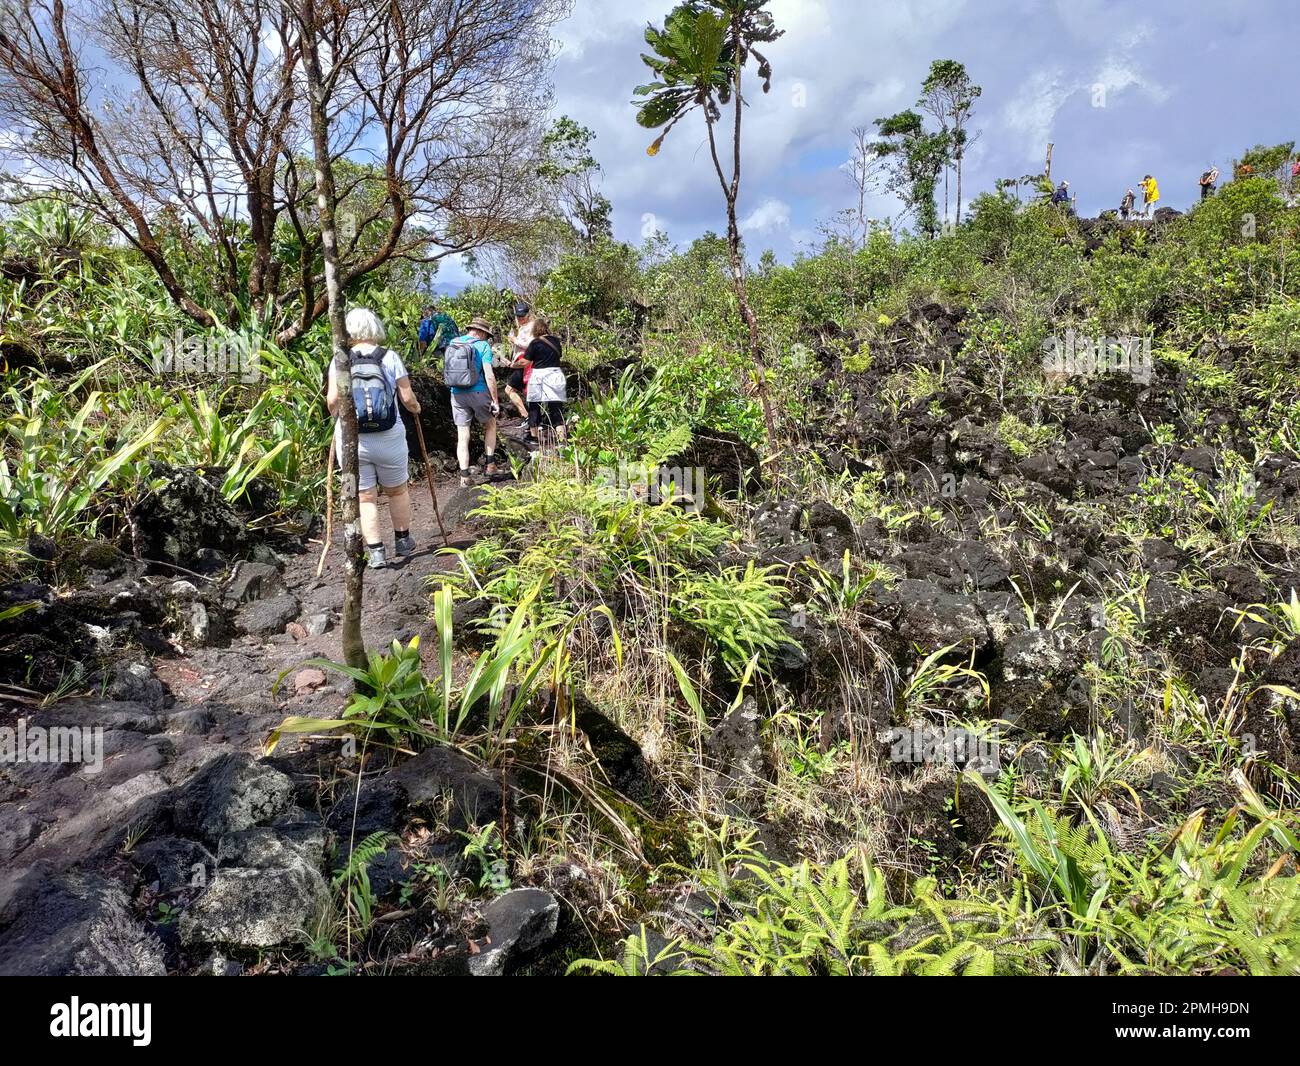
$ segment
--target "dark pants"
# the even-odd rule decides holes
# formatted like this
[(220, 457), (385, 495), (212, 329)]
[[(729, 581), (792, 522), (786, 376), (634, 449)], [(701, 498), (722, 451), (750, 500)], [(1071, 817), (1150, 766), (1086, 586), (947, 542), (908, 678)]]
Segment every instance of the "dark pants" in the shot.
[(1201, 184), (1201, 190), (1200, 199), (1203, 200), (1209, 197), (1215, 190), (1215, 185), (1211, 183)]
[(565, 421), (564, 412), (564, 403), (560, 401), (548, 401), (544, 402), (534, 401), (528, 403), (530, 429), (536, 431), (543, 422), (552, 429), (563, 425)]

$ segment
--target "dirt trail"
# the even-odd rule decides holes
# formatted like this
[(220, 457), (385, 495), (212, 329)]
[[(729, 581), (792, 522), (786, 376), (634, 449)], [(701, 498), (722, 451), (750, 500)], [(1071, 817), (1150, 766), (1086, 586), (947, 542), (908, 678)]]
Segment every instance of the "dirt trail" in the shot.
[[(295, 672), (288, 675), (273, 698), (274, 682), (286, 671), (293, 671), (307, 660), (318, 657), (339, 661), (342, 657), (340, 622), (343, 596), (342, 529), (336, 517), (332, 543), (321, 578), (315, 576), (321, 542), (315, 539), (306, 553), (289, 558), (281, 575), (285, 592), (301, 603), (300, 611), (282, 633), (236, 637), (229, 647), (198, 648), (177, 659), (154, 662), (155, 670), (179, 704), (233, 706), (264, 711), (264, 703), (274, 700), (282, 708), (275, 713), (309, 714), (323, 704), (336, 711), (348, 683), (337, 675), (329, 675), (325, 686), (295, 690)], [(367, 650), (383, 650), (395, 639), (405, 642), (418, 633), (426, 661), (434, 656), (436, 632), (430, 617), (431, 577), (456, 568), (455, 558), (445, 553), (425, 481), (412, 484), (414, 554), (407, 559), (394, 559), (386, 507), (381, 504), (381, 527), (385, 532), (390, 563), (382, 570), (366, 570), (364, 587), (363, 636)], [(437, 486), (451, 547), (463, 547), (470, 543), (462, 523), (467, 493), (454, 482)], [(313, 632), (322, 621), (329, 627), (322, 632)]]
[[(302, 663), (314, 657), (341, 658), (339, 623), (343, 595), (341, 529), (337, 527), (325, 570), (318, 580), (315, 575), (321, 541), (273, 566), (270, 562), (240, 562), (222, 591), (243, 590), (232, 617), (251, 633), (234, 637), (227, 646), (184, 647), (178, 656), (155, 656), (147, 664), (171, 697), (150, 678), (136, 697), (87, 692), (31, 712), (29, 724), (43, 727), (90, 726), (103, 728), (103, 765), (96, 770), (66, 763), (25, 763), (9, 766), (0, 778), (0, 914), (26, 872), (49, 874), (72, 867), (105, 869), (118, 867), (130, 833), (167, 823), (171, 797), (211, 761), (234, 752), (257, 758), (271, 730), (288, 715), (336, 716), (346, 702), (351, 682), (332, 673), (302, 673)], [(426, 658), (435, 655), (435, 631), (430, 618), (430, 577), (456, 567), (454, 557), (443, 553), (426, 483), (412, 483), (416, 554), (380, 570), (365, 573), (363, 635), (368, 650), (419, 634)], [(439, 486), (439, 501), (453, 546), (466, 547), (469, 535), (462, 522), (476, 495), (453, 482)], [(387, 514), (380, 518), (392, 546)]]

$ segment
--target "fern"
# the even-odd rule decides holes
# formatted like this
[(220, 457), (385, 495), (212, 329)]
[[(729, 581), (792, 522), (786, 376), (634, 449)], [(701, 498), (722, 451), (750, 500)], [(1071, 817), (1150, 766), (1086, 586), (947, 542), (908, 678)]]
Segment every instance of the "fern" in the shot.
[(360, 929), (363, 933), (372, 924), (375, 901), (368, 876), (368, 867), (376, 859), (387, 852), (388, 848), (400, 840), (396, 835), (385, 831), (376, 831), (355, 845), (345, 865), (335, 873), (332, 882), (334, 891), (344, 890), (349, 909), (356, 917)]
[(646, 467), (652, 469), (681, 454), (690, 446), (692, 439), (692, 431), (690, 425), (682, 424), (673, 427), (657, 435), (650, 441), (640, 459), (640, 463)]
[(648, 976), (658, 973), (680, 976), (694, 974), (691, 970), (677, 966), (678, 961), (686, 959), (689, 953), (675, 937), (652, 955), (649, 947), (646, 927), (642, 924), (636, 933), (624, 938), (622, 958), (617, 960), (593, 959), (578, 959), (571, 963), (566, 971), (566, 975), (581, 973), (608, 976)]

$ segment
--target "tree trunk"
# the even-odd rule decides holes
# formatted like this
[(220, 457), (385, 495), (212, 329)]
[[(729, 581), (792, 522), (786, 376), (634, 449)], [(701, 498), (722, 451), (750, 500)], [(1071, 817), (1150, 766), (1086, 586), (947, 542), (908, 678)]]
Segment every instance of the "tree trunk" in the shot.
[(959, 150), (956, 159), (956, 214), (955, 221), (957, 226), (960, 226), (962, 200), (962, 165), (963, 153)]
[[(727, 182), (717, 152), (713, 118), (706, 112), (710, 149), (727, 206), (729, 260), (739, 311), (748, 331), (750, 352), (755, 374), (756, 391), (763, 410), (768, 445), (775, 448), (776, 432), (766, 378), (766, 368), (757, 321), (748, 298), (736, 211), (741, 171), (741, 119), (742, 115), (741, 80), (741, 66), (736, 63), (732, 89), (734, 108), (732, 177)], [(737, 38), (734, 43), (738, 55), (741, 48)], [(733, 24), (733, 35), (738, 35), (738, 27)]]
[(341, 516), (344, 528), (345, 586), (341, 625), (343, 658), (350, 667), (365, 668), (366, 656), (361, 631), (362, 600), (364, 577), (364, 547), (359, 518), (358, 481), (358, 433), (350, 379), (350, 351), (347, 341), (343, 295), (340, 280), (336, 220), (337, 196), (330, 153), (327, 111), (328, 99), (318, 53), (318, 29), (315, 0), (302, 0), (303, 53), (315, 162), (315, 173), (324, 263), (324, 273), (339, 398), (338, 418), (342, 428), (341, 485)]
[(756, 389), (763, 410), (769, 447), (775, 447), (775, 424), (766, 381), (766, 368), (757, 321), (748, 299), (734, 202), (728, 200), (728, 251), (739, 310), (748, 330), (750, 350), (756, 377)]

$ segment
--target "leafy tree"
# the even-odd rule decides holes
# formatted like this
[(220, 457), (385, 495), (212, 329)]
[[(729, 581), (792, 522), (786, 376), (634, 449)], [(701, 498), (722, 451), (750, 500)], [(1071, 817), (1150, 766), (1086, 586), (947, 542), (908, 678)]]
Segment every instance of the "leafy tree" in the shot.
[(585, 246), (591, 249), (599, 239), (612, 236), (611, 216), (612, 204), (598, 189), (601, 167), (592, 153), (591, 145), (596, 136), (592, 130), (579, 124), (567, 116), (561, 116), (549, 129), (542, 141), (543, 158), (537, 174), (558, 193), (560, 209)]
[[(536, 301), (547, 277), (569, 255), (595, 253), (602, 242), (612, 241), (611, 203), (599, 190), (601, 168), (592, 151), (593, 131), (564, 115), (554, 122), (542, 139), (535, 166), (537, 212), (525, 211), (492, 244), (465, 255), (472, 273), (498, 286)], [(559, 313), (559, 307), (549, 307), (550, 312)]]
[(1293, 139), (1281, 144), (1258, 144), (1254, 147), (1247, 149), (1238, 165), (1246, 166), (1262, 177), (1270, 177), (1291, 161), (1291, 153), (1295, 151), (1296, 144)]
[[(748, 297), (737, 215), (741, 173), (741, 145), (743, 105), (742, 76), (750, 57), (755, 58), (763, 92), (770, 91), (771, 64), (755, 45), (771, 43), (785, 32), (776, 29), (772, 15), (764, 9), (765, 0), (695, 0), (677, 5), (667, 16), (662, 31), (649, 25), (644, 36), (653, 53), (641, 57), (658, 79), (635, 89), (640, 105), (636, 121), (646, 129), (664, 129), (646, 151), (655, 156), (668, 133), (685, 116), (699, 108), (704, 115), (712, 161), (726, 203), (728, 257), (739, 310), (747, 329), (758, 395), (763, 408), (769, 442), (775, 438), (775, 426), (766, 383), (766, 367), (756, 319)], [(732, 107), (731, 160), (725, 169), (719, 151), (724, 106)]]
[[(328, 310), (327, 286), (309, 185), (313, 181), (300, 153), (311, 138), (301, 33), (292, 5), (250, 0), (194, 0), (181, 16), (169, 0), (29, 0), (0, 4), (0, 123), (12, 136), (11, 155), (24, 164), (16, 177), (24, 198), (53, 191), (115, 230), (153, 270), (173, 303), (198, 326), (237, 325), (252, 315), (271, 321), (281, 345), (298, 339)], [(537, 74), (550, 50), (549, 28), (565, 11), (563, 0), (475, 0), (469, 3), (420, 0), (335, 0), (318, 8), (322, 61), (341, 88), (330, 96), (331, 159), (380, 177), (355, 197), (346, 168), (338, 168), (339, 283), (345, 290), (396, 261), (425, 265), (508, 238), (519, 219), (540, 215), (535, 157), (548, 93)]]
[[(962, 165), (965, 149), (974, 140), (968, 136), (967, 127), (975, 101), (982, 93), (982, 88), (972, 82), (963, 64), (955, 60), (946, 59), (933, 61), (916, 105), (935, 118), (941, 130), (949, 139), (951, 146), (951, 160), (956, 177), (956, 219), (960, 223), (962, 202)], [(946, 217), (948, 202), (948, 168), (944, 169), (944, 209)]]
[(890, 159), (889, 186), (904, 202), (922, 230), (931, 238), (937, 234), (940, 225), (934, 198), (939, 174), (951, 157), (952, 142), (950, 135), (943, 132), (933, 133), (926, 130), (921, 116), (916, 111), (907, 110), (875, 121), (880, 137), (875, 143), (874, 150), (879, 157)]

